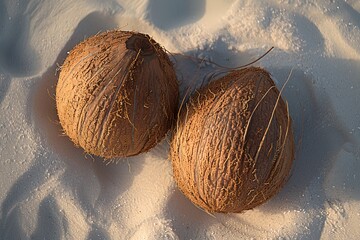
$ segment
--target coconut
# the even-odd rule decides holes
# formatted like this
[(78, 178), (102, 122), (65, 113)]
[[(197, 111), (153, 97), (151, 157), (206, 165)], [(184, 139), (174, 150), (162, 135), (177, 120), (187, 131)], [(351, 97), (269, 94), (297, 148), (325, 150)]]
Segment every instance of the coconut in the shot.
[(76, 145), (81, 147), (88, 153), (106, 158), (131, 156), (147, 151), (163, 139), (173, 123), (174, 116), (177, 111), (178, 99), (178, 85), (174, 69), (164, 49), (149, 36), (141, 33), (115, 30), (93, 36), (78, 44), (68, 55), (61, 69), (56, 89), (56, 103), (59, 119), (64, 131)]
[(207, 86), (195, 92), (187, 103), (180, 111), (176, 129), (172, 137), (170, 154), (175, 180), (180, 190), (196, 205), (208, 212), (239, 212), (253, 208), (266, 201), (277, 193), (288, 179), (294, 157), (294, 143), (290, 117), (287, 105), (282, 99), (279, 92), (267, 71), (259, 68), (251, 67), (232, 72), (219, 79), (212, 82)]

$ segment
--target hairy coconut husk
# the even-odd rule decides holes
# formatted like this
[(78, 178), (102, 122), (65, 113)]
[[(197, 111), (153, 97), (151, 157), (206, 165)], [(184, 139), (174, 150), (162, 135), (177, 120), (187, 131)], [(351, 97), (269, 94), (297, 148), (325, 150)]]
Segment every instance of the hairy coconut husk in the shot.
[(281, 98), (279, 90), (275, 86), (268, 72), (259, 68), (251, 67), (234, 71), (223, 77), (212, 82), (204, 88), (194, 93), (187, 104), (181, 109), (176, 129), (171, 141), (171, 156), (175, 180), (181, 191), (196, 205), (209, 212), (239, 212), (253, 208), (264, 202), (277, 193), (287, 180), (289, 175), (294, 157), (294, 143), (290, 117), (287, 106)]
[(148, 150), (162, 140), (172, 125), (177, 108), (178, 100), (178, 84), (173, 66), (163, 48), (146, 34), (115, 30), (99, 34), (89, 38), (79, 44), (70, 52), (62, 66), (56, 90), (56, 102), (59, 119), (65, 132), (75, 144), (83, 148), (86, 152), (106, 158), (132, 156)]

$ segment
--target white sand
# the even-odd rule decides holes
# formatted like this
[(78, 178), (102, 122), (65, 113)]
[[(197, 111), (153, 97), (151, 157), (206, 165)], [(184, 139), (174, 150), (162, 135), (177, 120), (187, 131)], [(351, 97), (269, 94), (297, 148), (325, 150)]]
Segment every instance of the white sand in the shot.
[[(1, 207), (0, 239), (246, 239), (360, 239), (360, 231), (360, 4), (358, 0), (336, 1), (316, 0), (273, 0), (269, 1), (203, 0), (90, 0), (78, 1), (2, 0), (0, 4), (0, 198)], [(172, 177), (171, 165), (168, 156), (168, 145), (166, 139), (149, 153), (126, 159), (116, 159), (119, 163), (105, 166), (100, 158), (87, 156), (65, 137), (61, 136), (61, 128), (58, 124), (53, 96), (57, 79), (56, 70), (72, 47), (88, 36), (113, 28), (129, 29), (147, 33), (171, 52), (208, 58), (226, 66), (237, 66), (254, 60), (272, 46), (276, 49), (256, 64), (269, 70), (279, 86), (283, 84), (292, 68), (294, 72), (284, 94), (289, 103), (298, 149), (291, 177), (282, 191), (268, 202), (252, 210), (239, 214), (217, 214), (213, 217), (198, 209), (178, 191)], [(175, 55), (177, 72), (181, 83), (181, 93), (188, 87), (199, 87), (203, 75), (212, 68)], [(194, 76), (200, 80), (194, 82)]]

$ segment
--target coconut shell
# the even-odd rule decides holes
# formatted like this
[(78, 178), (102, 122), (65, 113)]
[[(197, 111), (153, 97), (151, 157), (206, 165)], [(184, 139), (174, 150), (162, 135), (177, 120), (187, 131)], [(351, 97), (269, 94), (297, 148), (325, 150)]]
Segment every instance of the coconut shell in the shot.
[(173, 66), (163, 48), (150, 37), (144, 34), (125, 31), (119, 31), (115, 30), (99, 34), (89, 38), (77, 45), (68, 55), (61, 69), (56, 89), (56, 103), (59, 119), (64, 131), (76, 145), (81, 147), (88, 153), (106, 158), (131, 156), (147, 151), (161, 141), (172, 125), (178, 104), (178, 84)]
[(290, 117), (288, 111), (287, 104), (281, 99), (280, 94), (268, 72), (259, 68), (252, 67), (232, 72), (194, 93), (186, 105), (181, 109), (176, 129), (171, 141), (171, 157), (175, 181), (182, 192), (196, 205), (209, 212), (240, 212), (244, 210), (251, 209), (266, 201), (277, 193), (288, 179), (294, 157), (294, 143)]

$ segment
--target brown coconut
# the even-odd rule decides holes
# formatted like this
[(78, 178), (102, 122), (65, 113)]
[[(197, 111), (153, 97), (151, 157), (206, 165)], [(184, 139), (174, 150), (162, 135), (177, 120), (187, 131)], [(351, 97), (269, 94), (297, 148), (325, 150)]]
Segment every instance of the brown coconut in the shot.
[(115, 30), (99, 34), (89, 38), (74, 47), (67, 57), (61, 69), (56, 90), (56, 102), (59, 119), (65, 132), (75, 144), (83, 148), (86, 152), (106, 158), (131, 156), (147, 151), (162, 140), (172, 125), (178, 102), (178, 85), (173, 66), (163, 48), (150, 37), (144, 34), (125, 31), (119, 31)]
[(251, 67), (232, 72), (225, 76), (212, 82), (206, 87), (194, 93), (187, 104), (181, 109), (176, 130), (172, 137), (171, 148), (171, 156), (175, 180), (181, 191), (196, 205), (209, 212), (239, 212), (256, 207), (276, 194), (288, 179), (294, 157), (294, 143), (290, 117), (288, 111), (287, 104), (283, 101), (268, 72), (259, 68)]

